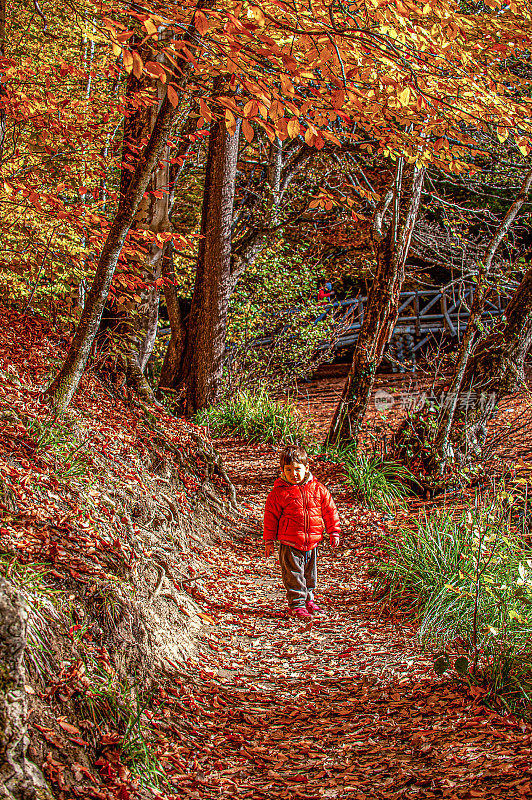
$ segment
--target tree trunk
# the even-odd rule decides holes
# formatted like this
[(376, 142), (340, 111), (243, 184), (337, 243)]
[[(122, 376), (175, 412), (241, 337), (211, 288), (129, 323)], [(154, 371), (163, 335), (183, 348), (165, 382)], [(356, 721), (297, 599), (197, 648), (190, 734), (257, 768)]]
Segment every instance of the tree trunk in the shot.
[[(119, 206), (100, 256), (92, 286), (87, 298), (78, 326), (65, 361), (59, 373), (45, 393), (52, 399), (56, 414), (62, 413), (69, 404), (78, 386), (86, 366), (95, 337), (97, 333), (119, 256), (151, 177), (160, 159), (169, 138), (179, 107), (173, 107), (166, 94), (160, 106), (148, 143), (138, 158), (135, 170), (125, 194), (121, 196)], [(183, 90), (187, 82), (192, 67), (188, 64), (184, 66), (178, 89)], [(196, 28), (191, 24), (185, 36), (189, 41), (197, 39)], [(211, 5), (214, 0), (198, 0), (197, 10)]]
[(489, 279), (494, 255), (510, 228), (527, 198), (532, 184), (532, 169), (525, 176), (519, 195), (510, 207), (499, 227), (492, 238), (486, 250), (486, 254), (480, 267), (467, 326), (460, 347), (457, 361), (451, 386), (449, 392), (450, 401), (443, 410), (440, 419), (434, 440), (434, 471), (443, 476), (450, 453), (449, 445), (452, 427), (458, 405), (459, 393), (463, 384), (469, 359), (473, 350), (478, 331), (482, 329), (481, 322), (481, 316), (489, 289)]
[(532, 346), (532, 267), (530, 267), (515, 292), (505, 312), (502, 324), (477, 345), (465, 371), (463, 384), (468, 387), (472, 386), (478, 392), (493, 392), (500, 396), (514, 392), (526, 384), (524, 369), (525, 359)]
[(26, 756), (28, 743), (27, 726), (27, 705), (25, 687), (25, 674), (23, 660), (26, 644), (27, 608), (22, 597), (4, 578), (0, 576), (0, 796), (6, 800), (53, 800), (52, 795), (40, 771)]
[[(368, 297), (364, 318), (353, 357), (353, 361), (328, 433), (326, 444), (335, 444), (342, 440), (356, 438), (370, 399), (377, 369), (382, 359), (385, 347), (391, 337), (397, 319), (400, 293), (404, 281), (405, 265), (415, 224), (417, 219), (424, 179), (425, 169), (415, 167), (413, 171), (407, 210), (403, 213), (401, 200), (403, 179), (402, 173), (403, 167), (401, 158), (397, 164), (394, 186), (376, 212), (374, 220), (374, 235), (377, 264), (376, 272)], [(392, 202), (392, 221), (386, 234), (382, 236), (382, 225), (385, 213)]]
[(163, 259), (162, 270), (164, 281), (164, 293), (166, 305), (170, 322), (171, 334), (161, 371), (158, 391), (157, 395), (159, 399), (166, 389), (175, 390), (175, 383), (180, 372), (183, 357), (186, 338), (186, 329), (175, 285), (175, 277), (173, 261), (173, 246), (166, 249)]
[(94, 339), (98, 331), (100, 321), (118, 259), (137, 210), (150, 179), (152, 173), (159, 160), (170, 134), (176, 110), (165, 97), (148, 143), (138, 163), (127, 192), (122, 199), (102, 251), (91, 288), (66, 359), (58, 375), (47, 390), (46, 394), (52, 398), (57, 415), (62, 413), (69, 404), (78, 386), (86, 366)]
[(187, 327), (187, 337), (179, 383), (184, 389), (185, 412), (189, 416), (216, 400), (221, 379), (226, 333), (228, 305), (232, 287), (231, 276), (231, 241), (236, 172), (239, 142), (239, 125), (232, 136), (228, 133), (223, 120), (212, 123), (208, 150), (197, 270), (191, 310)]

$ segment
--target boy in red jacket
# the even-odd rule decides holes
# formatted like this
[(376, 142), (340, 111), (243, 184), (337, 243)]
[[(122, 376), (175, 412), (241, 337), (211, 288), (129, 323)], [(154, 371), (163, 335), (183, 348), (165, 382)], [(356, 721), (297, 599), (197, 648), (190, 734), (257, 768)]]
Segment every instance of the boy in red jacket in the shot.
[(308, 618), (321, 610), (314, 601), (317, 573), (317, 546), (323, 536), (324, 527), (330, 538), (331, 547), (339, 545), (340, 522), (334, 502), (328, 490), (311, 475), (308, 465), (308, 457), (305, 449), (290, 445), (282, 451), (280, 462), (282, 476), (276, 480), (267, 498), (264, 519), (264, 537), (266, 558), (274, 552), (274, 540), (280, 541), (279, 556), (283, 583), (286, 589), (289, 608), (300, 618)]

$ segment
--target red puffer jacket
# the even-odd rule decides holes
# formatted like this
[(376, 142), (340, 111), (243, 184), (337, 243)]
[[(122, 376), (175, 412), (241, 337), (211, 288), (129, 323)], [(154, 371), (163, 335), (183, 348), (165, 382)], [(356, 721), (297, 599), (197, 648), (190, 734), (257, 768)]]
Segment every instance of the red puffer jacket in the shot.
[(281, 478), (277, 479), (267, 498), (264, 519), (264, 541), (277, 540), (303, 551), (309, 551), (315, 548), (322, 538), (324, 525), (328, 535), (340, 533), (340, 522), (334, 502), (328, 490), (311, 475), (305, 484), (292, 485)]

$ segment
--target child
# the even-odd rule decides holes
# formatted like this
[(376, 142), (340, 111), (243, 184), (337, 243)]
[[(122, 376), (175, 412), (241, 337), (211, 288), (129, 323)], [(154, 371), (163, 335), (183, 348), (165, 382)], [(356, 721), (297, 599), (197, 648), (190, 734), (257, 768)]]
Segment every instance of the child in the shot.
[(321, 610), (314, 601), (314, 592), (317, 575), (317, 545), (322, 540), (324, 526), (330, 538), (331, 547), (336, 547), (339, 543), (340, 522), (336, 508), (329, 491), (311, 475), (308, 465), (308, 457), (305, 450), (296, 446), (288, 446), (282, 452), (280, 462), (282, 476), (276, 480), (266, 502), (264, 522), (265, 557), (273, 553), (275, 540), (280, 541), (279, 556), (283, 583), (286, 589), (289, 608), (300, 618), (308, 618)]

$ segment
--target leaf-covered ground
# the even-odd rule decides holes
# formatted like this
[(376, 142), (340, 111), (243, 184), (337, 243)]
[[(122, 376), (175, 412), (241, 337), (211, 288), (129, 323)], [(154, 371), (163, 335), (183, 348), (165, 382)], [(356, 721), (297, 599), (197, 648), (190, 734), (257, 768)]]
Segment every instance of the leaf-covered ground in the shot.
[[(154, 780), (161, 766), (159, 798), (359, 798), (517, 798), (530, 796), (531, 727), (511, 717), (501, 717), (483, 705), (482, 690), (455, 685), (434, 675), (429, 659), (420, 652), (414, 626), (402, 616), (393, 617), (374, 599), (369, 569), (386, 523), (357, 506), (343, 493), (337, 467), (317, 462), (312, 469), (334, 491), (345, 528), (340, 548), (333, 553), (326, 544), (321, 550), (318, 600), (325, 612), (308, 625), (288, 617), (277, 563), (263, 558), (261, 523), (264, 501), (277, 473), (277, 451), (226, 439), (218, 443), (244, 512), (238, 519), (220, 515), (218, 529), (206, 547), (203, 531), (180, 554), (177, 569), (190, 576), (173, 586), (168, 581), (155, 603), (172, 605), (176, 619), (194, 617), (196, 629), (201, 625), (197, 653), (184, 663), (172, 664), (167, 674), (153, 673), (153, 701), (141, 713), (147, 748), (157, 759), (147, 771)], [(78, 713), (68, 698), (85, 697), (92, 687), (72, 642), (84, 625), (69, 626), (83, 609), (76, 600), (104, 578), (131, 584), (130, 571), (140, 557), (136, 550), (147, 524), (161, 526), (167, 499), (155, 467), (163, 457), (163, 440), (155, 439), (146, 419), (88, 374), (60, 439), (49, 439), (40, 392), (65, 347), (43, 321), (6, 313), (7, 324), (0, 333), (0, 477), (18, 504), (19, 513), (3, 515), (0, 538), (9, 576), (16, 561), (40, 567), (73, 597), (72, 617), (62, 634), (57, 674), (44, 687), (29, 676), (31, 753), (42, 766), (58, 798), (134, 799), (158, 794), (143, 788), (125, 763), (124, 734), (112, 720), (94, 721)], [(528, 400), (509, 400), (511, 411), (499, 423), (502, 441), (525, 470), (531, 426), (519, 430)], [(301, 403), (323, 433), (340, 381), (311, 385)], [(193, 454), (190, 428), (162, 414), (157, 422), (174, 448)], [(107, 500), (110, 488), (127, 490), (136, 504), (150, 500), (149, 513), (132, 520)], [(114, 686), (118, 676), (96, 631), (88, 627), (83, 641)], [(181, 512), (201, 491), (200, 484), (183, 475)], [(144, 574), (135, 580), (135, 592), (152, 602), (155, 591)], [(384, 422), (374, 410), (370, 416), (369, 435)], [(168, 510), (166, 524), (171, 533), (173, 516)], [(406, 384), (394, 377), (399, 394)]]
[(401, 620), (388, 619), (373, 599), (368, 570), (383, 525), (374, 517), (351, 505), (338, 489), (332, 467), (318, 466), (315, 472), (335, 491), (344, 523), (344, 536), (338, 552), (323, 546), (320, 558), (319, 601), (325, 612), (308, 625), (287, 617), (278, 565), (263, 558), (260, 537), (260, 512), (276, 471), (276, 455), (270, 447), (248, 447), (231, 440), (220, 444), (241, 499), (248, 504), (249, 524), (208, 554), (214, 576), (195, 597), (212, 623), (205, 627), (197, 663), (189, 663), (180, 681), (166, 691), (158, 720), (164, 761), (175, 768), (174, 782), (178, 796), (204, 799), (217, 797), (348, 798), (516, 798), (530, 796), (531, 727), (513, 718), (503, 718), (482, 705), (482, 689), (459, 687), (436, 677), (428, 659), (419, 651), (415, 628)]

